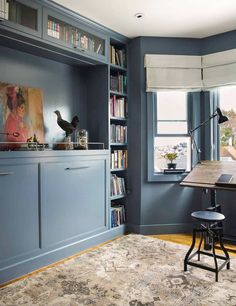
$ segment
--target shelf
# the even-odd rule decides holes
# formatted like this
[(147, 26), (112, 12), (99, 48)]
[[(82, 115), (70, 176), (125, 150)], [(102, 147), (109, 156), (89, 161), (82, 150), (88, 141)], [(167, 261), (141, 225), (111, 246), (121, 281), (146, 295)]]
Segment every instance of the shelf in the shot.
[(110, 199), (113, 200), (124, 198), (127, 196), (124, 194), (120, 194), (122, 195), (111, 196)]
[(126, 168), (118, 168), (114, 169), (110, 169), (111, 171), (112, 172), (116, 172), (125, 171), (128, 169)]
[(127, 143), (110, 143), (110, 146), (127, 146)]
[(117, 231), (119, 235), (125, 234), (126, 226), (126, 224), (121, 224), (121, 225), (113, 227), (110, 228), (111, 231)]
[(118, 92), (110, 90), (110, 95), (114, 95), (122, 97), (127, 97), (127, 94), (125, 93)]
[(126, 69), (128, 68), (124, 67), (118, 65), (110, 64), (110, 69), (113, 70), (117, 70), (125, 72), (128, 70)]
[(113, 121), (119, 121), (126, 122), (127, 120), (127, 118), (119, 117), (110, 117), (110, 120)]

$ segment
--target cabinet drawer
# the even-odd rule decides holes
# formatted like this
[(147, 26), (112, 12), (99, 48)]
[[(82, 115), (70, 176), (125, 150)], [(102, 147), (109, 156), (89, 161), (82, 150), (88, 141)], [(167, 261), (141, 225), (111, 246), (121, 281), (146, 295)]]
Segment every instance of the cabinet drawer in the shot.
[(89, 160), (89, 161), (58, 163), (47, 163), (42, 165), (41, 177), (42, 199), (42, 242), (44, 246), (51, 246), (60, 243), (64, 243), (69, 240), (78, 238), (79, 236), (106, 227), (106, 181), (105, 164), (104, 160)]

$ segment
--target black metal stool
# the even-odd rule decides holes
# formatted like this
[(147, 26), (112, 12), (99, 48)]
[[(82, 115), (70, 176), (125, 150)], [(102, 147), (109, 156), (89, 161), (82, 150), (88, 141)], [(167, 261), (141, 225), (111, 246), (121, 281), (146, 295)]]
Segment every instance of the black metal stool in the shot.
[[(217, 212), (211, 211), (197, 211), (190, 214), (193, 218), (201, 222), (201, 229), (193, 229), (192, 244), (184, 259), (184, 271), (187, 271), (187, 265), (198, 267), (206, 270), (214, 272), (216, 275), (216, 282), (218, 282), (218, 274), (221, 269), (227, 264), (227, 269), (230, 269), (230, 259), (228, 253), (223, 244), (222, 239), (222, 228), (217, 226), (219, 222), (222, 222), (226, 217), (222, 214)], [(215, 268), (210, 267), (202, 264), (190, 261), (195, 255), (198, 255), (198, 261), (200, 261), (200, 254), (201, 254), (213, 257), (214, 259)], [(203, 241), (204, 234), (209, 235), (212, 249), (212, 253), (201, 250), (202, 241)], [(221, 248), (225, 255), (226, 256), (215, 255), (215, 242), (219, 242)], [(196, 234), (201, 232), (201, 237), (197, 251), (190, 255), (195, 246), (196, 240)], [(217, 259), (225, 260), (218, 268)]]

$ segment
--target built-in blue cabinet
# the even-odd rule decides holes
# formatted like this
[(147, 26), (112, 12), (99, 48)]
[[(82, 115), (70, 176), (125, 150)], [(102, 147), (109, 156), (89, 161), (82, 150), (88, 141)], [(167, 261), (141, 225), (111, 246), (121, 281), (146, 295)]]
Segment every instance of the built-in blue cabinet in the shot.
[(109, 211), (109, 150), (58, 151), (48, 150), (50, 151), (6, 152), (0, 152), (0, 272), (0, 284), (28, 272), (49, 264), (114, 237), (119, 233), (109, 231), (108, 221)]
[(42, 35), (42, 6), (38, 2), (29, 0), (11, 0), (7, 2), (8, 4), (8, 20), (5, 20), (0, 23), (1, 28), (16, 32), (16, 33), (23, 34), (23, 33), (28, 34), (39, 37), (43, 36)]
[(11, 0), (7, 2), (9, 9), (8, 20), (0, 21), (0, 37), (10, 40), (17, 41), (17, 47), (32, 53), (32, 48), (38, 48), (38, 52), (43, 50), (46, 57), (50, 55), (52, 59), (54, 52), (56, 61), (58, 58), (58, 53), (66, 58), (70, 58), (87, 64), (102, 63), (108, 63), (108, 33), (90, 22), (81, 21), (80, 16), (75, 14), (71, 15), (69, 11), (61, 10), (56, 6), (47, 1), (27, 0)]

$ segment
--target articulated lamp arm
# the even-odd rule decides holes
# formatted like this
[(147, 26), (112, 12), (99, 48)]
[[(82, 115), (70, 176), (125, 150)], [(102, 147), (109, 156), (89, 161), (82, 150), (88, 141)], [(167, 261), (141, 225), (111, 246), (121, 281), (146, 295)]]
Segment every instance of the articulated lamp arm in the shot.
[(221, 111), (220, 108), (217, 108), (211, 116), (206, 120), (201, 123), (196, 127), (195, 128), (190, 130), (189, 132), (190, 138), (191, 136), (191, 141), (193, 145), (194, 146), (195, 146), (197, 153), (197, 163), (200, 163), (201, 157), (201, 151), (198, 147), (196, 141), (194, 137), (194, 131), (195, 131), (203, 126), (207, 123), (212, 119), (217, 116), (218, 116), (218, 124), (224, 123), (225, 122), (229, 120), (228, 117), (224, 116)]

